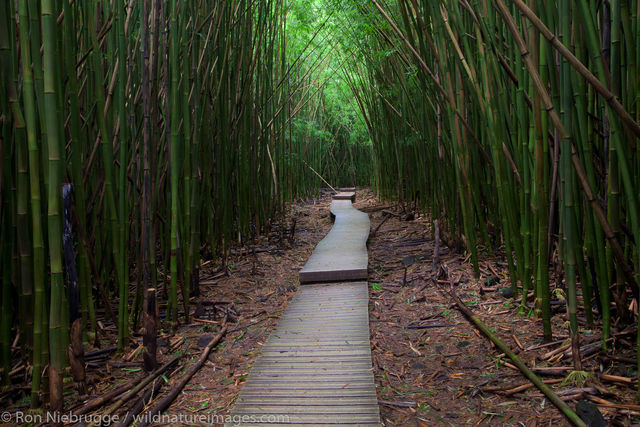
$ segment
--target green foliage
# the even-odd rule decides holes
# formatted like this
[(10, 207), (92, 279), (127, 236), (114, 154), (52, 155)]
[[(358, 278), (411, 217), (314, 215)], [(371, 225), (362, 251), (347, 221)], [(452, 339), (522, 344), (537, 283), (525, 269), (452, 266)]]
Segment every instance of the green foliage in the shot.
[(581, 387), (590, 379), (593, 379), (593, 375), (587, 372), (583, 371), (571, 371), (563, 380), (561, 383), (561, 386), (572, 385), (570, 386)]
[(300, 160), (305, 161), (335, 187), (342, 186), (367, 185), (372, 178), (372, 151), (370, 138), (361, 110), (353, 96), (349, 83), (353, 77), (347, 74), (352, 72), (345, 65), (348, 52), (353, 49), (353, 41), (338, 32), (342, 18), (338, 3), (324, 0), (306, 0), (301, 2), (293, 1), (289, 3), (286, 22), (287, 46), (286, 56), (289, 67), (298, 66), (307, 83), (309, 92), (310, 98), (293, 120), (292, 129), (288, 136), (292, 142), (291, 160), (301, 165), (302, 169), (299, 174), (319, 185), (325, 185)]

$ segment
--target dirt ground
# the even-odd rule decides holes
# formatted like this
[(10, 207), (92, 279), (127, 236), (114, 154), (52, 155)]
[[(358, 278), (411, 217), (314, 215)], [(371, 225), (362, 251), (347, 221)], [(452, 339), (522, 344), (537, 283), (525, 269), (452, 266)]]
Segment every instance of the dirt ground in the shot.
[[(475, 279), (472, 266), (464, 253), (457, 253), (442, 243), (439, 250), (439, 267), (433, 272), (434, 240), (431, 219), (417, 212), (409, 222), (391, 204), (379, 202), (371, 192), (359, 190), (355, 207), (370, 214), (372, 233), (369, 244), (370, 332), (376, 385), (383, 424), (389, 426), (478, 425), (530, 426), (535, 425), (568, 425), (567, 419), (511, 364), (509, 359), (463, 317), (443, 290), (451, 286), (468, 307), (531, 368), (537, 368), (537, 373), (574, 408), (577, 400), (585, 399), (598, 404), (607, 422), (613, 425), (640, 425), (640, 407), (633, 404), (635, 381), (633, 342), (636, 330), (614, 329), (613, 353), (584, 352), (584, 370), (593, 373), (585, 383), (563, 380), (571, 370), (571, 358), (565, 353), (568, 334), (565, 310), (561, 298), (556, 298), (553, 325), (555, 344), (543, 346), (542, 327), (531, 310), (523, 315), (504, 289), (509, 287), (506, 261), (501, 254), (490, 255), (481, 247), (481, 276)], [(257, 355), (298, 287), (298, 272), (316, 245), (332, 226), (329, 214), (330, 195), (326, 193), (319, 199), (292, 204), (286, 219), (274, 226), (270, 235), (250, 248), (235, 248), (224, 272), (215, 261), (206, 262), (201, 272), (201, 297), (193, 299), (191, 324), (180, 327), (175, 334), (160, 335), (158, 360), (162, 363), (178, 352), (185, 353), (175, 369), (161, 377), (166, 383), (149, 407), (155, 404), (200, 355), (207, 343), (220, 329), (224, 317), (228, 318), (227, 331), (202, 368), (183, 389), (167, 412), (171, 414), (228, 414)], [(139, 349), (107, 359), (90, 359), (88, 372), (92, 394), (100, 395), (141, 374)], [(70, 392), (67, 408), (79, 408), (85, 403)], [(105, 345), (113, 344), (113, 326), (106, 325)], [(584, 330), (583, 342), (596, 341), (595, 332)], [(12, 409), (24, 407), (24, 400), (11, 404)], [(134, 336), (133, 348), (142, 341), (140, 336)], [(134, 399), (123, 408), (131, 406), (139, 399)]]

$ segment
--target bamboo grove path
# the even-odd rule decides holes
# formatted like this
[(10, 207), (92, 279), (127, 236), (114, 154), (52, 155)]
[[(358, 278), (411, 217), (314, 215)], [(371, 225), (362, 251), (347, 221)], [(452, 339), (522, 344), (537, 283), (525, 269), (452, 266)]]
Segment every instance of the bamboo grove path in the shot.
[(261, 354), (255, 362), (231, 412), (235, 423), (226, 425), (380, 425), (380, 420), (373, 374), (369, 336), (367, 268), (368, 260), (366, 245), (370, 227), (368, 215), (355, 209), (352, 205), (356, 192), (340, 192), (333, 196), (330, 212), (335, 221), (331, 230), (318, 245), (300, 273), (301, 286), (280, 320), (278, 326), (263, 346)]

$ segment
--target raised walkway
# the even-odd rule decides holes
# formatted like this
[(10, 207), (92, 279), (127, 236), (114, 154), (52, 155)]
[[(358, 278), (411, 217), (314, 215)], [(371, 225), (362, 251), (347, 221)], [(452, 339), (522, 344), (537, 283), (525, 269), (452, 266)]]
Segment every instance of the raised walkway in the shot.
[(369, 337), (367, 267), (368, 260), (366, 246), (370, 225), (368, 215), (353, 208), (352, 201), (355, 195), (346, 197), (344, 193), (337, 193), (329, 209), (335, 220), (333, 228), (319, 244), (300, 273), (301, 286), (282, 316), (277, 327), (262, 348), (261, 354), (255, 362), (231, 412), (232, 421), (228, 426), (246, 425), (257, 426), (293, 425), (318, 426), (343, 425), (381, 425), (373, 375)]
[[(334, 199), (330, 206), (331, 217), (335, 218), (333, 227), (324, 239), (318, 244), (307, 263), (303, 267), (300, 272), (300, 283), (333, 282), (348, 280), (367, 280), (368, 257), (366, 243), (369, 234), (370, 226), (368, 215), (353, 208), (352, 203), (349, 199)], [(339, 192), (335, 197), (340, 196)]]

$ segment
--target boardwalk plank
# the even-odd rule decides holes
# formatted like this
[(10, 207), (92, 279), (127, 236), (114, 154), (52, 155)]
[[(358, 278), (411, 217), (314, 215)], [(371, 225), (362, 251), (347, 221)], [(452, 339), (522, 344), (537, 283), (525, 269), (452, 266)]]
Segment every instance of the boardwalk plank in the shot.
[(338, 192), (332, 196), (333, 200), (348, 200), (352, 202), (352, 203), (355, 202), (355, 191), (340, 191)]

